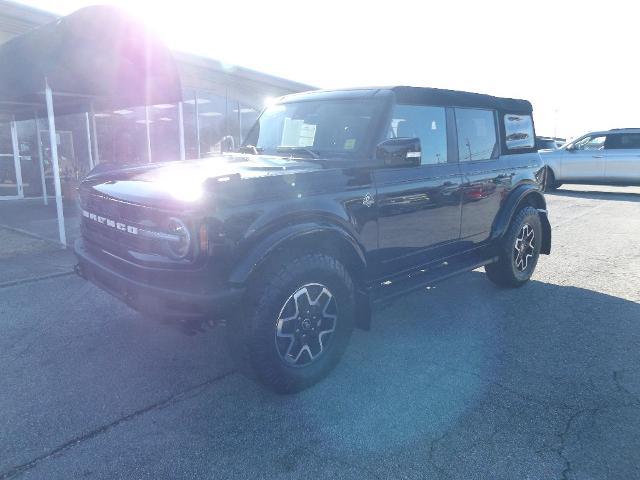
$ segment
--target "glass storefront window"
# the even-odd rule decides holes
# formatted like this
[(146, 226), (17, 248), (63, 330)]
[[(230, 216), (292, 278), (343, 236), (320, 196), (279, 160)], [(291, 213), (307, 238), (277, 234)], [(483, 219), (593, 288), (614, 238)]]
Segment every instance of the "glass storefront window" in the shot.
[(177, 104), (159, 104), (149, 107), (150, 134), (151, 142), (152, 162), (176, 161), (180, 159), (179, 116)]
[(98, 145), (100, 162), (121, 165), (141, 164), (148, 162), (146, 124), (144, 107), (134, 107), (95, 113), (97, 143)]
[(200, 153), (200, 157), (205, 157), (220, 154), (223, 150), (229, 150), (227, 144), (229, 140), (224, 137), (228, 137), (227, 116), (227, 107), (225, 98), (211, 93), (198, 91), (197, 96), (197, 105), (199, 125)]
[(183, 90), (183, 114), (184, 130), (185, 152), (185, 159), (193, 159), (198, 158), (198, 136), (196, 126), (196, 122), (195, 91), (191, 90)]
[(252, 106), (240, 103), (239, 106), (239, 127), (240, 133), (239, 144), (243, 143), (249, 131), (259, 116), (260, 111)]

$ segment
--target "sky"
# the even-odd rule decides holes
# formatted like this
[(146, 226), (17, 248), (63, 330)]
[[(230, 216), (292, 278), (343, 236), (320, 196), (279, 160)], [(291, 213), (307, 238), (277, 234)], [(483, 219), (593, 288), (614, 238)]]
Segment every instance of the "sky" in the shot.
[[(633, 2), (610, 0), (604, 3), (551, 1), (443, 0), (438, 2), (398, 0), (391, 1), (305, 0), (289, 1), (247, 0), (173, 1), (103, 0), (98, 3), (118, 5), (144, 20), (174, 49), (205, 56), (322, 88), (381, 85), (409, 85), (456, 89), (530, 100), (533, 106), (538, 135), (574, 137), (589, 131), (622, 127), (640, 127), (640, 72), (637, 48), (640, 44), (639, 9)], [(95, 2), (80, 0), (18, 0), (23, 3), (59, 14), (67, 14)]]

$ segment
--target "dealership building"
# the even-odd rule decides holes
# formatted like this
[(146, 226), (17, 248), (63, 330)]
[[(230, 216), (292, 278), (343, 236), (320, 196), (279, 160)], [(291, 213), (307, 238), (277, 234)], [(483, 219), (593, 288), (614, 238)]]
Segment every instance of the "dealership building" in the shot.
[[(268, 98), (309, 90), (313, 87), (240, 67), (227, 65), (216, 60), (167, 50), (157, 38), (151, 38), (141, 25), (111, 7), (88, 7), (61, 19), (50, 13), (5, 0), (0, 0), (0, 225), (15, 226), (20, 217), (18, 210), (35, 211), (36, 205), (45, 210), (57, 225), (57, 241), (69, 244), (65, 220), (77, 215), (75, 193), (78, 182), (98, 163), (133, 164), (208, 157), (232, 149), (241, 143)], [(47, 238), (48, 232), (33, 231)], [(40, 210), (34, 214), (39, 218), (44, 214)]]

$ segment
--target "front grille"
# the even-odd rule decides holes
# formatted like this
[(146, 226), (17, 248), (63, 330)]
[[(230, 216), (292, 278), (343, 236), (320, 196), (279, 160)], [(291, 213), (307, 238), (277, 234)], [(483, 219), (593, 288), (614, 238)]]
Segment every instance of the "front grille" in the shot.
[(81, 198), (82, 216), (81, 224), (83, 236), (88, 242), (107, 252), (123, 257), (129, 257), (132, 251), (147, 254), (163, 255), (163, 243), (161, 239), (142, 235), (143, 232), (161, 232), (163, 222), (166, 216), (163, 212), (147, 207), (135, 205), (108, 198), (95, 195), (88, 195)]

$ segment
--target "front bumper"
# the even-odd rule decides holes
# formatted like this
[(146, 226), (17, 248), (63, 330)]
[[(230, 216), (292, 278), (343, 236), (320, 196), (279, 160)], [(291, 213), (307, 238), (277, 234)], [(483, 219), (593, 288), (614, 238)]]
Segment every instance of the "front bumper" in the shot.
[[(227, 318), (239, 307), (244, 292), (242, 288), (226, 287), (210, 293), (196, 292), (184, 288), (186, 282), (176, 281), (173, 287), (154, 285), (139, 278), (152, 278), (159, 275), (170, 276), (171, 272), (163, 271), (159, 272), (147, 267), (129, 265), (129, 271), (133, 268), (139, 271), (135, 279), (118, 271), (104, 259), (92, 252), (85, 245), (83, 239), (78, 239), (74, 245), (74, 252), (78, 261), (75, 272), (138, 311), (156, 316), (185, 318), (190, 317), (200, 318), (205, 317), (216, 319)], [(115, 263), (124, 260), (114, 259)], [(199, 285), (201, 289), (207, 285)]]

